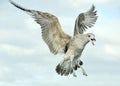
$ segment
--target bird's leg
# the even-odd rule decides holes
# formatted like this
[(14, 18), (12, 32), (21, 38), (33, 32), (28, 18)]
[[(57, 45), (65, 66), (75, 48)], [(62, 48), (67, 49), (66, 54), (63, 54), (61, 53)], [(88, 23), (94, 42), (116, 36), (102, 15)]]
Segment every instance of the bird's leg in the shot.
[(76, 77), (77, 77), (77, 76), (73, 68), (72, 67), (73, 71), (73, 76)]
[(83, 75), (87, 76), (87, 74), (83, 67), (82, 68), (83, 63), (80, 59), (78, 62), (77, 60), (78, 67), (81, 68)]
[(72, 62), (72, 58), (70, 62), (71, 67), (69, 67), (73, 69), (70, 71), (73, 71), (73, 76), (76, 77), (77, 77), (77, 76), (73, 67)]
[(82, 71), (83, 75), (87, 76), (87, 74), (83, 67), (81, 65), (80, 67)]

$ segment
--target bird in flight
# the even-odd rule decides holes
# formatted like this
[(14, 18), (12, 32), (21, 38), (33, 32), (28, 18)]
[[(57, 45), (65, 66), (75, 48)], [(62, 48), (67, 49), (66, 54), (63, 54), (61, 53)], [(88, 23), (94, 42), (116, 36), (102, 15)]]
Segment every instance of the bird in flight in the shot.
[(64, 58), (56, 67), (56, 72), (61, 75), (63, 76), (67, 76), (71, 74), (76, 77), (77, 76), (75, 72), (78, 68), (81, 68), (83, 75), (87, 76), (87, 74), (83, 67), (82, 66), (83, 62), (81, 61), (80, 57), (87, 43), (88, 44), (90, 41), (94, 46), (94, 41), (96, 41), (95, 36), (94, 34), (90, 33), (85, 34), (83, 33), (87, 30), (86, 29), (93, 27), (97, 19), (97, 14), (96, 16), (97, 10), (96, 12), (95, 7), (93, 4), (92, 7), (87, 11), (79, 14), (75, 21), (74, 32), (73, 36), (71, 36), (67, 34), (63, 31), (61, 26), (57, 17), (49, 13), (45, 12), (43, 12), (35, 10), (27, 9), (22, 7), (14, 2), (10, 0), (9, 0), (11, 4), (12, 4), (16, 7), (26, 12), (33, 17), (38, 24), (40, 24), (42, 32), (42, 37), (44, 41), (47, 45), (52, 53), (55, 55), (60, 54), (64, 54)]

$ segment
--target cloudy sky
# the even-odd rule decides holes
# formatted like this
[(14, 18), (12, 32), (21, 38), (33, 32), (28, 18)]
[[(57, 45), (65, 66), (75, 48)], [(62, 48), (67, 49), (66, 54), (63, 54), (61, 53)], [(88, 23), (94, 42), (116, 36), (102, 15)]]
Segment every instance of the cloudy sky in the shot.
[(74, 78), (72, 75), (67, 77), (61, 76), (56, 73), (55, 70), (56, 65), (63, 59), (63, 56), (55, 56), (51, 53), (50, 53), (48, 48), (41, 38), (41, 33), (40, 26), (34, 22), (34, 20), (27, 14), (16, 8), (9, 3), (8, 0), (0, 0), (0, 86), (57, 86), (67, 86), (65, 85), (74, 86), (109, 86), (120, 86), (120, 37), (120, 30), (119, 26), (120, 22), (120, 0), (13, 0), (17, 3), (23, 6), (24, 7), (32, 9), (39, 10), (51, 13), (57, 16), (58, 17), (61, 24), (64, 29), (64, 31), (71, 35), (73, 34), (74, 22), (79, 13), (83, 12), (89, 9), (93, 3), (95, 5), (98, 12), (99, 17), (95, 25), (92, 29), (91, 29), (86, 32), (91, 32), (95, 34), (97, 40), (94, 47), (91, 43), (87, 45), (81, 57), (84, 63), (84, 65), (83, 65), (86, 70), (88, 75), (87, 77), (83, 76), (80, 69), (77, 72), (77, 78)]

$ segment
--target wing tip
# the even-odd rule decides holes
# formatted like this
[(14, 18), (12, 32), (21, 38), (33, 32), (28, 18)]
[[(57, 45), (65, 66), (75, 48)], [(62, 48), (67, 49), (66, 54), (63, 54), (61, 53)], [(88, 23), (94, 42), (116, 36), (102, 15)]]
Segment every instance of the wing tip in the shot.
[(95, 12), (93, 11), (95, 11), (95, 6), (96, 5), (92, 4), (91, 11)]
[(94, 4), (93, 3), (91, 7), (88, 11), (88, 12), (92, 12), (96, 13), (98, 12), (94, 9), (96, 8)]
[(15, 3), (11, 0), (9, 0), (10, 3), (14, 5)]
[(22, 10), (27, 12), (31, 12), (31, 10), (27, 9), (24, 8), (19, 5), (11, 0), (9, 0), (10, 3), (16, 7)]
[(93, 3), (92, 6), (90, 10), (88, 11), (92, 11), (90, 12), (95, 13), (93, 14), (97, 17), (99, 17), (95, 15), (97, 15), (97, 10), (95, 9), (95, 5)]

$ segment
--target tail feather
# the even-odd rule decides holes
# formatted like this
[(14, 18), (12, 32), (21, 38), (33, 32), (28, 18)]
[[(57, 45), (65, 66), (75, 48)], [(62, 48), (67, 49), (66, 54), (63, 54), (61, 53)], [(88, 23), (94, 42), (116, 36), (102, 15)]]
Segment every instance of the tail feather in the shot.
[(24, 8), (17, 4), (11, 0), (9, 0), (10, 3), (16, 7), (22, 10), (27, 12), (31, 12), (31, 10)]
[(67, 76), (70, 74), (74, 74), (72, 75), (76, 77), (75, 71), (79, 68), (81, 67), (79, 66), (83, 65), (83, 62), (80, 60), (76, 60), (78, 61), (74, 60), (72, 62), (69, 60), (64, 60), (56, 66), (56, 72), (61, 75), (64, 76), (62, 75)]
[(58, 64), (56, 68), (56, 72), (59, 74), (60, 74), (62, 69), (61, 68), (60, 64)]
[(65, 59), (63, 62), (59, 63), (56, 67), (56, 71), (58, 74), (66, 76), (72, 73), (73, 73), (73, 68), (71, 66), (71, 61), (69, 60), (65, 61)]

